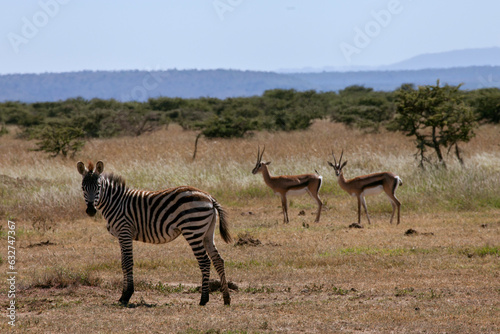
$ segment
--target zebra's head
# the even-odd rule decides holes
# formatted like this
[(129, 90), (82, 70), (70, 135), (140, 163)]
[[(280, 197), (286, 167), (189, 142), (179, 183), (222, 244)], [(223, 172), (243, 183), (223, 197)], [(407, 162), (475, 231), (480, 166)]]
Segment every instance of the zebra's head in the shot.
[(82, 183), (82, 188), (87, 206), (86, 213), (91, 217), (95, 215), (96, 211), (95, 207), (99, 200), (100, 193), (101, 189), (101, 180), (100, 176), (104, 169), (104, 165), (102, 161), (97, 161), (95, 169), (91, 161), (86, 168), (82, 161), (77, 163), (77, 171), (81, 174), (83, 178)]

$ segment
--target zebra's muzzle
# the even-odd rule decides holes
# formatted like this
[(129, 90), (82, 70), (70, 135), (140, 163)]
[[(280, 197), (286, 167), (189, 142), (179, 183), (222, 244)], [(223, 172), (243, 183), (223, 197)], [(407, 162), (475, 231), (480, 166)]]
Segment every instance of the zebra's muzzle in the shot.
[(86, 213), (91, 217), (95, 216), (96, 212), (96, 210), (93, 204), (94, 203), (87, 203), (87, 206)]

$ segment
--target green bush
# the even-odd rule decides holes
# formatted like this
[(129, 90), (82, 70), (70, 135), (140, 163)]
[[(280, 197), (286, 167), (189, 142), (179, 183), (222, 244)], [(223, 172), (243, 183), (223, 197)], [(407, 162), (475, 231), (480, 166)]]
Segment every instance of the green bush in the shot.
[(52, 124), (52, 125), (44, 127), (34, 133), (34, 137), (39, 140), (37, 143), (37, 147), (34, 151), (43, 151), (48, 153), (54, 158), (60, 154), (65, 157), (67, 157), (69, 153), (72, 158), (76, 153), (82, 149), (85, 143), (83, 139), (84, 135), (84, 131), (81, 129), (60, 124)]
[(392, 93), (382, 92), (375, 92), (370, 88), (366, 88), (362, 86), (354, 85), (340, 91), (338, 99), (332, 102), (330, 117), (332, 121), (343, 123), (351, 127), (355, 127), (363, 129), (371, 129), (378, 132), (380, 125), (386, 125), (394, 117), (395, 111), (393, 100)]
[(481, 89), (470, 92), (466, 95), (466, 99), (469, 104), (474, 107), (477, 113), (480, 120), (487, 122), (496, 124), (500, 123), (500, 88), (484, 88), (486, 89)]
[(221, 117), (215, 116), (210, 119), (202, 125), (202, 129), (201, 133), (208, 138), (241, 138), (251, 130), (254, 130), (256, 127), (256, 121), (250, 121), (242, 117), (236, 117), (228, 115)]

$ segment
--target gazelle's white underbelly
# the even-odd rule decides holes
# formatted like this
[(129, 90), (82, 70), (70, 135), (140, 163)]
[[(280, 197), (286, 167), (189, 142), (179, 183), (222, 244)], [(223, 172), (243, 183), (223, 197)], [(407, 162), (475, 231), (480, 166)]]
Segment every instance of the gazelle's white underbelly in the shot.
[[(296, 189), (287, 191), (286, 195), (289, 196), (295, 196), (305, 194), (307, 191), (307, 187), (303, 187), (305, 188)], [(281, 195), (277, 192), (275, 192), (276, 195)]]
[(307, 187), (303, 187), (305, 188), (290, 190), (288, 191), (287, 194), (288, 195), (294, 196), (299, 195), (305, 194), (307, 191)]
[(383, 186), (381, 185), (378, 186), (370, 188), (366, 188), (362, 193), (363, 196), (368, 196), (380, 194), (382, 191), (383, 193)]

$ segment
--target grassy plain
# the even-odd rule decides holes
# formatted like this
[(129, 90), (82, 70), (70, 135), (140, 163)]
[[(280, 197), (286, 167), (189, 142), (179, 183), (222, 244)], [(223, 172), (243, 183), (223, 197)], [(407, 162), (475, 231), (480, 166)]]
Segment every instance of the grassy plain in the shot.
[[(367, 134), (325, 121), (318, 121), (307, 131), (288, 133), (259, 132), (246, 139), (220, 140), (200, 140), (196, 162), (191, 160), (195, 134), (173, 125), (167, 129), (143, 136), (90, 141), (75, 159), (49, 159), (42, 153), (29, 151), (35, 144), (16, 139), (13, 133), (0, 138), (0, 163), (1, 271), (7, 273), (7, 219), (16, 222), (17, 316), (16, 326), (11, 328), (5, 315), (1, 318), (0, 331), (44, 333), (111, 333), (124, 332), (179, 333), (336, 333), (420, 332), (433, 333), (497, 333), (500, 328), (500, 127), (482, 126), (476, 137), (463, 147), (466, 166), (449, 161), (448, 169), (419, 170), (413, 157), (414, 149), (412, 140), (396, 133)], [(232, 294), (232, 306), (224, 307), (220, 292), (213, 293), (207, 307), (198, 307), (201, 275), (194, 257), (186, 242), (180, 238), (166, 245), (134, 244), (136, 292), (128, 309), (118, 305), (122, 280), (119, 245), (107, 231), (102, 217), (86, 218), (76, 160), (104, 160), (106, 171), (122, 175), (130, 187), (152, 189), (188, 184), (206, 190), (215, 196), (228, 210), (234, 239), (259, 239), (260, 245), (225, 244), (216, 235), (216, 243), (226, 262), (227, 277), (239, 287)], [(402, 224), (389, 225), (391, 207), (384, 195), (367, 198), (372, 224), (362, 214), (363, 230), (347, 227), (357, 220), (356, 201), (340, 189), (328, 164), (332, 148), (338, 156), (343, 148), (347, 160), (346, 177), (377, 171), (390, 170), (400, 175), (404, 183), (397, 194), (402, 203)], [(265, 185), (260, 175), (251, 175), (258, 145), (266, 144), (265, 160), (271, 160), (270, 170), (273, 175), (318, 172), (325, 178), (320, 194), (325, 204), (320, 223), (313, 223), (316, 206), (310, 197), (291, 197), (290, 224), (283, 225), (280, 202)], [(0, 306), (6, 316), (8, 286), (5, 282), (0, 285)], [(411, 228), (418, 233), (405, 234)]]

